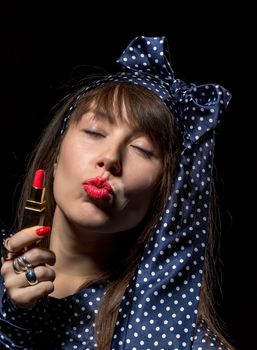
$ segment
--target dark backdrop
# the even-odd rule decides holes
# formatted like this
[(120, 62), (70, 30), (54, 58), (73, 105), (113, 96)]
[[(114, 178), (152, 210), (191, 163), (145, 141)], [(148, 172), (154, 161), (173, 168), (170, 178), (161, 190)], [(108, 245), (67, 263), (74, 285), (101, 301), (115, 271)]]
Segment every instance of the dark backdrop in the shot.
[(217, 307), (227, 326), (227, 330), (238, 349), (251, 349), (255, 348), (254, 333), (256, 326), (256, 302), (256, 273), (254, 236), (253, 209), (256, 204), (256, 196), (254, 180), (254, 127), (256, 112), (253, 107), (254, 93), (252, 81), (256, 72), (253, 63), (254, 33), (256, 29), (251, 18), (252, 11), (246, 4), (226, 9), (221, 4), (209, 2), (202, 6), (191, 5), (189, 9), (184, 2), (179, 9), (173, 6), (172, 2), (161, 7), (154, 2), (142, 11), (130, 2), (111, 7), (98, 3), (95, 8), (74, 1), (65, 7), (61, 3), (59, 9), (32, 5), (25, 8), (12, 2), (8, 8), (1, 8), (1, 49), (0, 53), (1, 103), (0, 145), (1, 155), (1, 185), (0, 219), (1, 227), (10, 227), (15, 214), (15, 208), (24, 172), (26, 161), (42, 130), (49, 120), (49, 110), (65, 94), (67, 82), (73, 77), (78, 76), (89, 70), (84, 66), (99, 66), (109, 70), (113, 68), (113, 63), (133, 38), (138, 35), (153, 36), (166, 35), (168, 39), (172, 57), (172, 63), (176, 76), (188, 82), (202, 83), (217, 82), (231, 91), (233, 99), (224, 119), (218, 130), (217, 139), (216, 162), (218, 178), (217, 183), (222, 220), (221, 241), (223, 296)]

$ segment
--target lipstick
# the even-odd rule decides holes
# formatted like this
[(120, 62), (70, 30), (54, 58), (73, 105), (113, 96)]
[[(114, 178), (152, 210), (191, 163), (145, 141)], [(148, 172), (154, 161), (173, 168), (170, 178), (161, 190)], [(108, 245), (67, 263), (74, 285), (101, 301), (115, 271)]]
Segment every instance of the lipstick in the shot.
[(95, 200), (106, 200), (110, 199), (113, 194), (113, 190), (111, 184), (105, 179), (100, 177), (96, 177), (91, 179), (86, 180), (83, 184), (84, 191), (88, 194), (88, 196)]
[(21, 229), (37, 225), (43, 225), (45, 208), (46, 206), (46, 202), (44, 199), (45, 187), (44, 189), (45, 171), (42, 169), (38, 169), (35, 173), (32, 187), (30, 193), (29, 198), (26, 202)]

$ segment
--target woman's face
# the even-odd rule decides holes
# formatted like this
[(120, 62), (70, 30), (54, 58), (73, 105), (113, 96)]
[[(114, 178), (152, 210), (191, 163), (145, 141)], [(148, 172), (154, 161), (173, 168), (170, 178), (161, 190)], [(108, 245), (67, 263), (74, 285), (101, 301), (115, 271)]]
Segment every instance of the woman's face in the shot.
[[(162, 163), (160, 151), (151, 139), (141, 130), (136, 129), (129, 124), (126, 113), (123, 119), (112, 122), (103, 114), (99, 115), (89, 112), (84, 114), (78, 123), (71, 123), (64, 137), (60, 150), (54, 173), (54, 194), (57, 205), (55, 215), (60, 220), (65, 219), (82, 227), (89, 231), (112, 233), (123, 231), (133, 228), (143, 219), (151, 203), (152, 197), (158, 186), (161, 175)], [(96, 177), (106, 179), (112, 187), (112, 191), (100, 190), (94, 186), (99, 186), (95, 181)], [(99, 199), (94, 193), (100, 193)], [(93, 178), (93, 187), (91, 182)]]

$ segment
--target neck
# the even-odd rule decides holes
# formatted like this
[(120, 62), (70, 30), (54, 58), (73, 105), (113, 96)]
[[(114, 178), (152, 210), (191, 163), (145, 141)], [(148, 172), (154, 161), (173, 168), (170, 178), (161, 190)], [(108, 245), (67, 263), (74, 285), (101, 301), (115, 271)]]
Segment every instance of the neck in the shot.
[(82, 285), (101, 278), (106, 277), (110, 274), (112, 269), (118, 267), (121, 254), (125, 250), (124, 239), (126, 233), (103, 233), (91, 232), (80, 227), (74, 226), (65, 220), (61, 220), (55, 215), (53, 222), (50, 244), (50, 249), (56, 254), (56, 263), (54, 267), (56, 274), (55, 289), (56, 295), (71, 294), (72, 291), (63, 292), (63, 287), (57, 287), (63, 285), (63, 279), (68, 279), (74, 287), (73, 293)]

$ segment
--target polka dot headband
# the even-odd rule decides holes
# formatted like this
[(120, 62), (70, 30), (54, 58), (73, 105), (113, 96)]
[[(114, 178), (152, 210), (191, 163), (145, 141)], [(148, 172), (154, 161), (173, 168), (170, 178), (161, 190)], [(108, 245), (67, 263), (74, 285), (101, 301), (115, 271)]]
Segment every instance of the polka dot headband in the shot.
[(122, 300), (111, 347), (112, 350), (122, 350), (171, 349), (175, 350), (192, 349), (193, 340), (196, 334), (196, 326), (205, 256), (205, 249), (208, 235), (210, 202), (214, 145), (214, 131), (220, 117), (225, 110), (231, 97), (228, 91), (221, 86), (214, 84), (195, 85), (191, 83), (187, 83), (175, 78), (169, 60), (167, 41), (165, 37), (141, 37), (136, 38), (130, 43), (117, 62), (123, 66), (123, 72), (107, 76), (89, 85), (78, 95), (69, 108), (63, 123), (62, 132), (65, 131), (68, 121), (76, 105), (76, 101), (86, 94), (88, 90), (109, 82), (128, 82), (145, 87), (161, 98), (171, 110), (177, 121), (183, 137), (178, 174), (167, 204), (158, 226), (154, 228), (150, 243), (146, 246), (136, 273), (132, 279), (126, 291)]
[(174, 79), (174, 74), (169, 61), (169, 53), (166, 37), (145, 37), (141, 36), (134, 39), (129, 45), (117, 61), (120, 64), (125, 68), (124, 72), (109, 75), (97, 80), (85, 87), (72, 103), (64, 119), (61, 134), (65, 131), (69, 119), (76, 106), (76, 102), (90, 90), (109, 82), (128, 82), (145, 87), (153, 92), (165, 102), (174, 114), (185, 134), (185, 139), (189, 140), (193, 142), (199, 139), (204, 132), (215, 128), (217, 124), (219, 116), (226, 108), (231, 97), (230, 93), (221, 86), (214, 84), (195, 85), (186, 83), (178, 79)]

